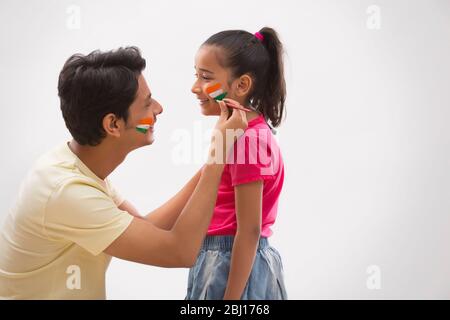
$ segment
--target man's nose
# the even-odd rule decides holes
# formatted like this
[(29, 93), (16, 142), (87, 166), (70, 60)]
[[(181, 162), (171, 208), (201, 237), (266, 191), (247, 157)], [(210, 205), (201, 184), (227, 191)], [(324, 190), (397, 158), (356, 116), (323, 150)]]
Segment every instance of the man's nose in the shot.
[(156, 114), (161, 114), (163, 112), (163, 108), (161, 104), (159, 102), (155, 101), (156, 102), (155, 113)]

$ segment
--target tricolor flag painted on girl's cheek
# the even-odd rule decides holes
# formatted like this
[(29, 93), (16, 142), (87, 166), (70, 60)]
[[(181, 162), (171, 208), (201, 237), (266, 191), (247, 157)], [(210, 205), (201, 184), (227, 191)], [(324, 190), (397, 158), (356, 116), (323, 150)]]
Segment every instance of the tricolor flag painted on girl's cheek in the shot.
[(217, 101), (221, 101), (222, 100), (226, 97), (227, 93), (228, 92), (224, 92), (224, 91), (219, 83), (216, 84), (211, 86), (207, 88), (206, 89), (206, 93), (215, 100)]
[(138, 126), (137, 124), (136, 129), (137, 131), (145, 134), (154, 123), (154, 119), (149, 117), (150, 118), (144, 118), (140, 120)]

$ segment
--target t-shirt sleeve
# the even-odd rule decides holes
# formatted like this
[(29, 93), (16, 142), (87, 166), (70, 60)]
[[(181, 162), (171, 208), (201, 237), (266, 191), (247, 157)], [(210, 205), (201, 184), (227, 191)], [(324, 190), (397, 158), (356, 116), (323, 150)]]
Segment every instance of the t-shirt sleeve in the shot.
[(109, 193), (112, 199), (117, 206), (120, 206), (125, 200), (125, 199), (122, 195), (112, 183), (108, 180), (106, 180)]
[(275, 166), (279, 165), (275, 157), (280, 154), (273, 150), (270, 138), (268, 139), (260, 137), (256, 138), (255, 135), (249, 135), (247, 134), (239, 138), (234, 147), (234, 152), (228, 160), (233, 163), (228, 164), (231, 177), (232, 186), (249, 183), (260, 180), (268, 180), (276, 178), (276, 173)]
[(94, 255), (97, 255), (102, 252), (117, 238), (127, 229), (133, 218), (130, 214), (119, 209), (113, 199), (104, 192), (87, 182), (81, 181), (73, 181), (63, 184), (55, 190), (49, 199), (45, 210), (44, 223), (45, 231), (50, 238), (59, 239), (65, 239), (74, 242)]

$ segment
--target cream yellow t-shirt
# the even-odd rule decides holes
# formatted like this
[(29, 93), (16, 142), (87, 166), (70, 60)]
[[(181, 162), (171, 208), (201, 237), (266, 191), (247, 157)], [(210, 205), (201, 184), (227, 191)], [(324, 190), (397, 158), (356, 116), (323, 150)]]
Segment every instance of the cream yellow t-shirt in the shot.
[(0, 234), (0, 298), (5, 299), (105, 299), (105, 272), (112, 257), (102, 252), (127, 229), (133, 218), (130, 214), (117, 208), (124, 201), (116, 192), (108, 180), (99, 179), (70, 149), (67, 143), (41, 157), (27, 176), (23, 183), (17, 199), (5, 221)]

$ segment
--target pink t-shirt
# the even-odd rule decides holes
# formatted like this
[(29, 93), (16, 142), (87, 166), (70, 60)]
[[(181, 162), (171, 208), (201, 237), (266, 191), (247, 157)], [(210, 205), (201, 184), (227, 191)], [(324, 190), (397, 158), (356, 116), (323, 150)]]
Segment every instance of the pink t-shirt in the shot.
[(271, 227), (276, 220), (278, 204), (278, 199), (283, 185), (284, 177), (284, 167), (280, 151), (277, 142), (262, 115), (248, 122), (248, 127), (245, 132), (237, 141), (234, 146), (234, 154), (230, 155), (221, 178), (215, 209), (208, 231), (208, 235), (235, 235), (237, 228), (234, 187), (238, 185), (253, 182), (259, 180), (263, 180), (262, 211), (262, 219), (261, 236), (268, 237), (272, 235)]

